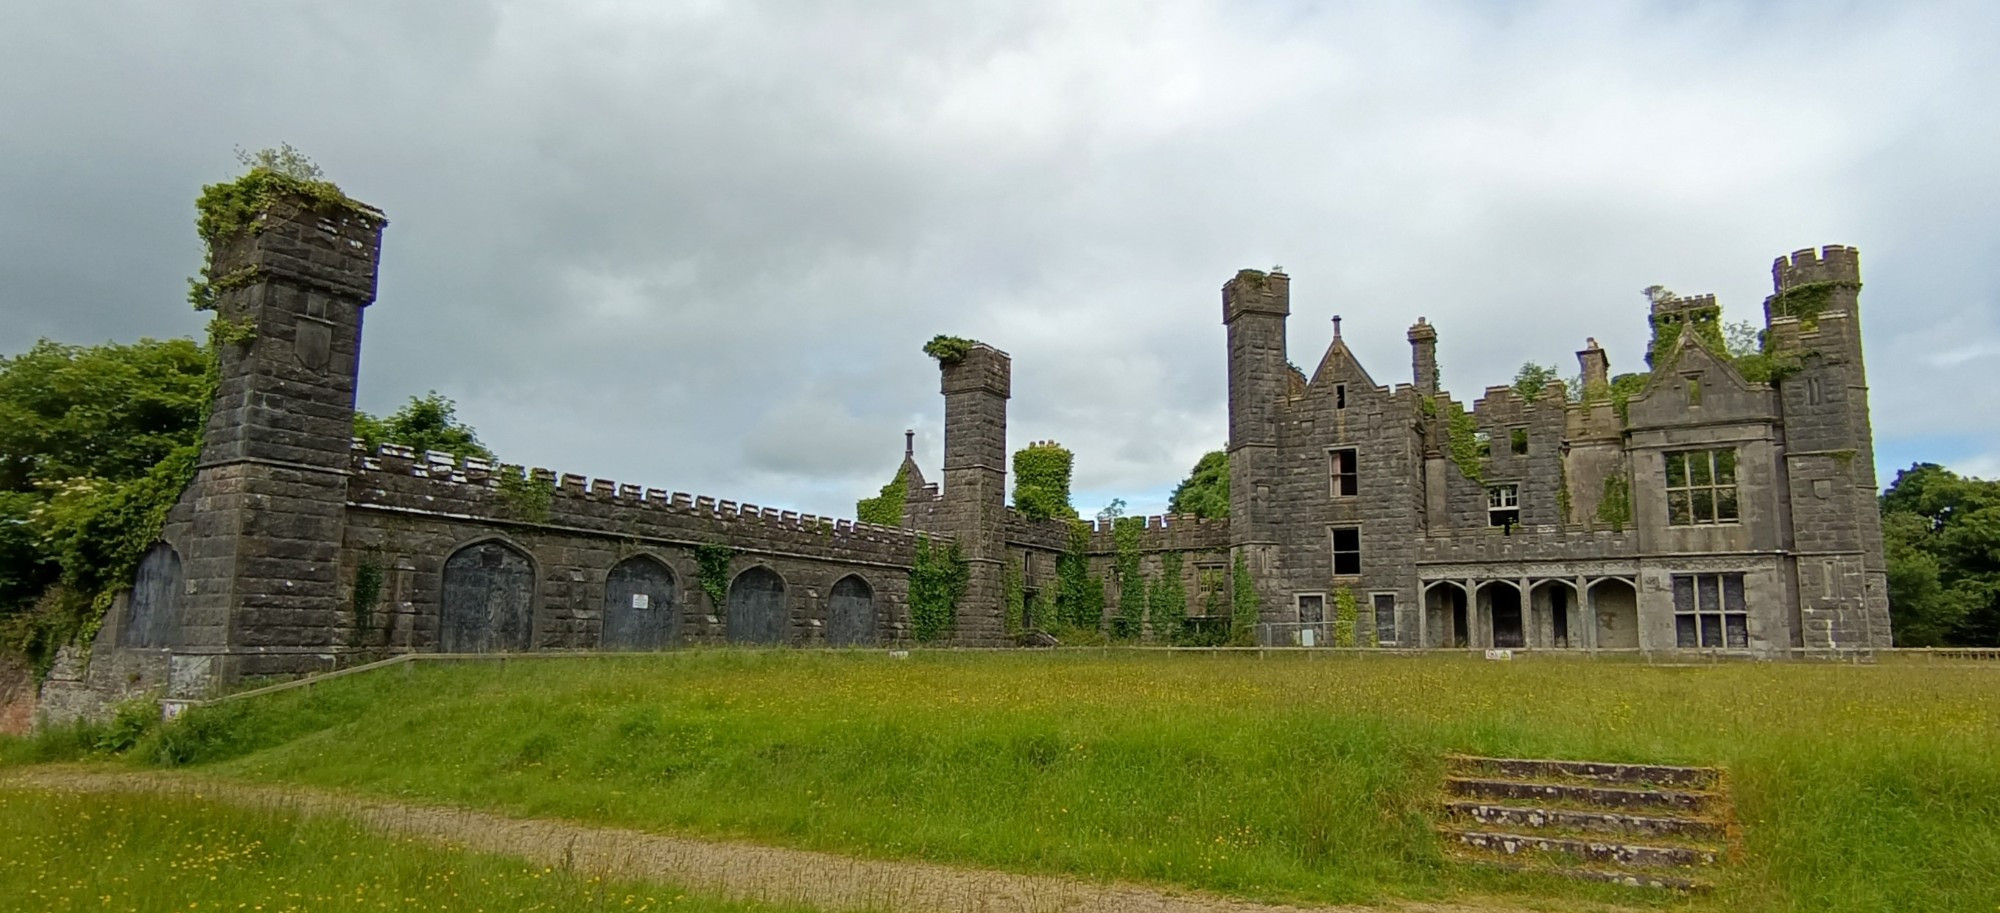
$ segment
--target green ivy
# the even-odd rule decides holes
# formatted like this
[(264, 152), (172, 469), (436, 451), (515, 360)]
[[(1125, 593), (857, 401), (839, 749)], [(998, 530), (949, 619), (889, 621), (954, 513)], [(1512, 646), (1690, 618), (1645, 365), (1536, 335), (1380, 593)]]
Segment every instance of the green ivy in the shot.
[(915, 547), (915, 556), (909, 580), (909, 607), (912, 635), (918, 642), (930, 643), (946, 638), (954, 625), (957, 608), (969, 584), (969, 565), (956, 542), (940, 547), (927, 536), (919, 535)]
[(1165, 552), (1160, 557), (1160, 575), (1148, 586), (1147, 601), (1154, 639), (1162, 643), (1179, 643), (1182, 637), (1187, 610), (1187, 593), (1182, 579), (1183, 557), (1179, 552)]
[(731, 579), (730, 571), (732, 562), (737, 553), (735, 549), (725, 544), (718, 543), (698, 544), (694, 550), (697, 567), (697, 579), (700, 587), (709, 599), (713, 614), (719, 617), (725, 615), (728, 590)]
[(1232, 608), (1230, 624), (1230, 644), (1238, 646), (1252, 646), (1256, 644), (1256, 626), (1260, 618), (1260, 607), (1255, 585), (1250, 573), (1245, 555), (1241, 551), (1235, 557), (1232, 576)]
[(1073, 453), (1055, 442), (1039, 442), (1015, 452), (1012, 462), (1015, 483), (1014, 508), (1029, 519), (1074, 518), (1077, 514), (1071, 503), (1070, 487), (1074, 461)]
[(940, 334), (934, 337), (923, 346), (923, 351), (938, 361), (942, 365), (952, 365), (963, 361), (976, 343), (968, 339)]
[(1003, 623), (1006, 634), (1012, 639), (1025, 633), (1025, 616), (1026, 612), (1024, 575), (1020, 561), (1009, 557), (1003, 582)]
[(1568, 487), (1567, 458), (1563, 457), (1558, 460), (1559, 471), (1557, 493), (1557, 504), (1562, 522), (1567, 525), (1572, 522), (1573, 505), (1571, 495)]
[(1113, 520), (1113, 531), (1116, 554), (1114, 569), (1119, 589), (1119, 613), (1113, 620), (1113, 636), (1122, 640), (1136, 640), (1142, 635), (1145, 622), (1146, 582), (1142, 574), (1140, 547), (1145, 528), (1145, 520), (1140, 517), (1126, 517)]
[(516, 466), (507, 466), (495, 475), (498, 495), (509, 511), (518, 519), (533, 523), (543, 523), (549, 520), (555, 488), (554, 480), (547, 477), (537, 477)]
[(1102, 626), (1104, 595), (1102, 581), (1090, 576), (1088, 553), (1091, 525), (1080, 520), (1071, 520), (1068, 525), (1068, 548), (1058, 557), (1056, 569), (1055, 620), (1064, 629), (1098, 632)]
[(857, 501), (856, 516), (859, 521), (888, 526), (902, 526), (908, 490), (908, 479), (907, 466), (899, 468), (893, 479), (881, 489), (877, 496)]
[(1650, 375), (1642, 373), (1627, 373), (1616, 375), (1610, 382), (1610, 396), (1615, 412), (1622, 423), (1629, 424), (1629, 400), (1643, 391)]
[(1350, 588), (1343, 587), (1336, 590), (1333, 595), (1334, 611), (1334, 626), (1333, 639), (1335, 647), (1352, 647), (1357, 646), (1358, 601)]
[(1604, 479), (1602, 495), (1597, 508), (1597, 519), (1611, 526), (1614, 532), (1621, 532), (1632, 523), (1632, 507), (1630, 482), (1621, 471)]
[(239, 156), (251, 169), (233, 181), (204, 186), (197, 203), (196, 229), (205, 246), (204, 266), (200, 278), (188, 278), (190, 303), (197, 309), (212, 309), (221, 293), (254, 281), (254, 268), (248, 267), (220, 275), (213, 273), (213, 254), (217, 246), (245, 232), (258, 230), (260, 219), (276, 200), (289, 198), (318, 213), (336, 215), (349, 213), (375, 215), (372, 209), (346, 196), (337, 185), (324, 179), (316, 166), (287, 146), (281, 151), (266, 150), (254, 156)]
[(356, 629), (365, 630), (373, 628), (373, 613), (379, 604), (384, 580), (382, 568), (373, 558), (365, 558), (358, 565), (355, 573), (353, 602)]
[(1666, 362), (1682, 334), (1691, 327), (1695, 334), (1694, 340), (1716, 354), (1726, 356), (1727, 348), (1721, 323), (1719, 308), (1669, 310), (1651, 316), (1653, 336), (1646, 359), (1648, 366), (1657, 371), (1667, 366)]
[(1481, 440), (1476, 418), (1454, 402), (1449, 404), (1449, 411), (1446, 417), (1449, 457), (1465, 476), (1477, 483), (1484, 485), (1485, 461), (1490, 451), (1490, 443)]
[(1802, 328), (1809, 331), (1816, 327), (1819, 316), (1826, 310), (1837, 290), (1844, 288), (1860, 290), (1861, 282), (1848, 280), (1831, 280), (1796, 285), (1771, 297), (1770, 312), (1773, 317), (1786, 316), (1799, 318)]

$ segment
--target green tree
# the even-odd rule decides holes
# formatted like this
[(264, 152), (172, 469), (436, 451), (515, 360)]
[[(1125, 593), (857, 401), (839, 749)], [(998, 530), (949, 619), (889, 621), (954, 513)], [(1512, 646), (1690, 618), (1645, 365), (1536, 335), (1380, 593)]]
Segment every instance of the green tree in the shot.
[(2000, 646), (2000, 482), (1965, 478), (1935, 464), (1920, 463), (1900, 472), (1881, 498), (1892, 622), (1898, 646), (1963, 645)]
[(455, 402), (434, 390), (423, 396), (414, 396), (398, 411), (384, 420), (357, 410), (355, 417), (355, 435), (372, 448), (385, 443), (406, 446), (420, 453), (431, 451), (449, 453), (461, 459), (469, 457), (492, 461), (495, 455), (479, 441), (475, 429), (457, 420)]
[(1229, 481), (1228, 456), (1225, 451), (1217, 450), (1203, 455), (1185, 479), (1175, 488), (1170, 497), (1168, 509), (1170, 513), (1207, 518), (1223, 518), (1229, 516)]
[(1561, 381), (1557, 368), (1551, 365), (1541, 365), (1531, 360), (1523, 364), (1517, 372), (1511, 386), (1516, 395), (1521, 399), (1528, 402), (1534, 402), (1544, 393), (1549, 382)]
[(1013, 454), (1014, 508), (1027, 517), (1038, 521), (1053, 518), (1072, 519), (1078, 516), (1072, 504), (1070, 487), (1074, 462), (1074, 454), (1054, 441), (1035, 442)]

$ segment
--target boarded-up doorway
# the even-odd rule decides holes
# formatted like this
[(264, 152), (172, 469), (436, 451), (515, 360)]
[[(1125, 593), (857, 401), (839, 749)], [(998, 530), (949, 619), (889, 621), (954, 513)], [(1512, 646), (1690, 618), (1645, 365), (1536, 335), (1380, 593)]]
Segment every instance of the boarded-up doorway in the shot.
[(836, 582), (831, 591), (829, 600), (826, 639), (829, 646), (868, 646), (876, 644), (876, 619), (872, 590), (860, 577), (850, 575)]
[(636, 556), (619, 563), (607, 574), (600, 648), (606, 650), (659, 650), (673, 645), (678, 639), (677, 583), (670, 570), (658, 561), (644, 556)]
[(1526, 644), (1524, 631), (1521, 592), (1511, 585), (1497, 584), (1485, 588), (1492, 627), (1492, 646), (1496, 648), (1523, 648)]
[(782, 643), (787, 620), (785, 584), (779, 576), (768, 568), (754, 567), (740, 574), (731, 585), (728, 595), (726, 628), (728, 641), (734, 643), (772, 645)]
[(118, 637), (119, 647), (136, 648), (170, 647), (176, 645), (182, 613), (181, 609), (185, 586), (180, 557), (167, 543), (156, 543), (143, 557), (135, 573), (134, 582)]
[(468, 545), (446, 560), (443, 576), (438, 651), (448, 653), (519, 652), (528, 650), (530, 643), (535, 579), (532, 565), (526, 555), (502, 542), (488, 541)]

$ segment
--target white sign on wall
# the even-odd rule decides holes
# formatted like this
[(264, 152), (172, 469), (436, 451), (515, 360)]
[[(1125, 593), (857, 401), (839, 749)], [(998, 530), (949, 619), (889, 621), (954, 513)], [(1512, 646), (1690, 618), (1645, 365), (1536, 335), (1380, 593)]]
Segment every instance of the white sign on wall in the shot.
[(631, 596), (631, 607), (635, 609), (648, 609), (650, 606), (650, 601), (649, 594), (639, 593)]

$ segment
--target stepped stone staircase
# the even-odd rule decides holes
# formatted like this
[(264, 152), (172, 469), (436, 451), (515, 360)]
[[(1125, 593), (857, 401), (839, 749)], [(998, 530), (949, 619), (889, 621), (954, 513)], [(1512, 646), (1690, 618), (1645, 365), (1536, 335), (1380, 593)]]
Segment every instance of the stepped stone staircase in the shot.
[(1437, 828), (1451, 855), (1462, 862), (1553, 874), (1584, 880), (1681, 891), (1705, 891), (1704, 871), (1717, 865), (1726, 855), (1730, 809), (1720, 770), (1707, 768), (1451, 756)]

